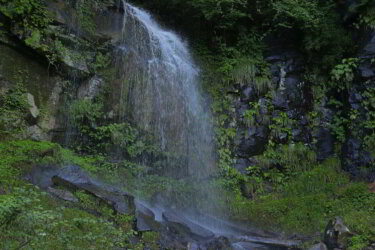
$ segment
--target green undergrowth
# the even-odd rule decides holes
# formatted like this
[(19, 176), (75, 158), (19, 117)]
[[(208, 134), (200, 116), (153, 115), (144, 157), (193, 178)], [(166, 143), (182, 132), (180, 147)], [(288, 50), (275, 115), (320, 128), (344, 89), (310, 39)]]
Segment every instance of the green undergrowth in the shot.
[[(288, 233), (299, 233), (307, 235), (313, 235), (317, 232), (322, 233), (329, 220), (337, 216), (341, 217), (354, 234), (349, 249), (361, 249), (375, 240), (375, 220), (373, 216), (375, 209), (375, 194), (370, 192), (365, 183), (350, 181), (349, 176), (341, 170), (340, 161), (336, 158), (330, 158), (321, 163), (316, 162), (314, 153), (305, 146), (301, 145), (284, 145), (277, 148), (269, 148), (263, 155), (258, 157), (258, 164), (249, 167), (247, 177), (233, 171), (231, 176), (221, 180), (222, 184), (227, 186), (228, 193), (222, 196), (229, 200), (229, 210), (234, 219), (249, 221), (259, 226), (275, 230), (282, 230)], [(247, 192), (251, 193), (252, 199), (243, 198), (243, 186), (248, 188)]]
[[(130, 248), (129, 238), (133, 237), (132, 222), (127, 218), (116, 215), (107, 207), (97, 203), (93, 198), (83, 193), (76, 194), (82, 205), (75, 207), (52, 198), (36, 187), (23, 181), (22, 176), (33, 167), (37, 165), (41, 167), (50, 165), (71, 164), (77, 164), (92, 172), (94, 163), (98, 161), (91, 157), (81, 157), (53, 143), (47, 142), (19, 141), (0, 142), (0, 249), (7, 249), (112, 249), (116, 247)], [(86, 211), (95, 207), (104, 216), (98, 217)], [(139, 248), (147, 241), (141, 240), (139, 244), (131, 247)]]

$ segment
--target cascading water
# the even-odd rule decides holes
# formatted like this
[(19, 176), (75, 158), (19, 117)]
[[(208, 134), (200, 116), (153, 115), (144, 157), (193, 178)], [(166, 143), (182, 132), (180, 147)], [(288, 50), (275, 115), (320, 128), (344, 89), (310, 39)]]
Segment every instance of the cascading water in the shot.
[(120, 109), (123, 117), (129, 117), (137, 123), (138, 127), (153, 134), (163, 151), (173, 155), (176, 160), (167, 162), (171, 166), (165, 166), (171, 176), (185, 177), (192, 176), (203, 178), (208, 176), (214, 169), (212, 142), (212, 128), (210, 122), (210, 113), (208, 109), (204, 109), (203, 101), (198, 89), (199, 69), (193, 62), (186, 45), (181, 40), (178, 36), (171, 32), (163, 30), (146, 12), (123, 1), (124, 16), (121, 42), (118, 49), (117, 70), (117, 77), (122, 80)]

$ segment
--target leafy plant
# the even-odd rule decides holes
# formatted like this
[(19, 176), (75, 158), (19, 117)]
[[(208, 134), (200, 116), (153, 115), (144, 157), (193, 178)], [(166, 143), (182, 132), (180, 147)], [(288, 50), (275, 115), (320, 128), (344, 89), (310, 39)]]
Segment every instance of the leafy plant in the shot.
[(359, 60), (358, 58), (346, 58), (348, 59), (343, 59), (341, 64), (336, 65), (332, 71), (331, 72), (331, 78), (333, 82), (335, 87), (337, 87), (339, 91), (341, 91), (345, 89), (349, 89), (350, 84), (354, 79), (354, 75), (356, 67), (357, 68)]
[(249, 110), (246, 110), (244, 113), (244, 120), (247, 126), (254, 126), (256, 123), (258, 117), (259, 119), (260, 113), (260, 103), (258, 102), (257, 102), (250, 103), (251, 107), (253, 107)]

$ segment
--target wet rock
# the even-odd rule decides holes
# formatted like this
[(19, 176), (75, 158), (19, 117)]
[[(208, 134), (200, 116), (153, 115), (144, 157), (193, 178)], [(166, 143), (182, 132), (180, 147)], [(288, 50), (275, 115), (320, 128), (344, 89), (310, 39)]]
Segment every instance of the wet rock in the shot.
[(336, 217), (336, 218), (330, 221), (329, 222), (325, 229), (324, 234), (324, 242), (329, 249), (339, 248), (343, 248), (346, 246), (348, 238), (351, 236), (350, 230), (348, 228), (340, 217)]
[(89, 175), (82, 171), (80, 167), (78, 166), (72, 165), (68, 165), (70, 166), (66, 166), (59, 170), (59, 173), (55, 176), (67, 183), (64, 185), (70, 185), (73, 189), (79, 185), (86, 184), (88, 184), (92, 182), (90, 177), (89, 176)]
[(303, 137), (302, 129), (298, 128), (294, 128), (293, 130), (292, 128), (292, 139), (295, 141), (303, 141), (304, 138)]
[(45, 115), (43, 115), (37, 125), (48, 135), (48, 140), (52, 140), (53, 136), (59, 131), (60, 133), (64, 133), (65, 128), (65, 120), (57, 119), (60, 106), (60, 101), (63, 93), (64, 81), (58, 78), (56, 78), (54, 86), (51, 92), (48, 97), (47, 104), (48, 108), (46, 111)]
[(309, 250), (328, 250), (327, 246), (323, 243), (319, 243), (317, 244), (316, 244), (309, 248)]
[(352, 104), (356, 104), (361, 103), (361, 102), (363, 99), (362, 95), (359, 93), (354, 89), (353, 88), (350, 92), (349, 97), (349, 103)]
[(250, 109), (250, 105), (246, 103), (241, 103), (243, 102), (238, 101), (238, 103), (236, 103), (236, 111), (239, 117), (243, 117), (246, 111)]
[(358, 67), (358, 69), (362, 78), (366, 78), (365, 79), (374, 77), (375, 76), (375, 72), (374, 69), (372, 69), (371, 65), (366, 64), (362, 64), (362, 65)]
[(172, 210), (168, 210), (168, 211), (163, 212), (163, 219), (168, 222), (171, 223), (179, 224), (180, 227), (186, 227), (188, 231), (192, 234), (193, 237), (200, 239), (209, 239), (215, 236), (214, 235), (211, 231), (210, 231), (194, 223), (177, 212)]
[(38, 125), (34, 125), (27, 128), (27, 137), (35, 141), (46, 141), (50, 138), (49, 137)]
[(103, 201), (113, 208), (118, 214), (134, 214), (134, 197), (126, 194), (118, 194), (110, 192), (101, 188), (101, 187), (91, 183), (79, 184), (72, 183), (66, 180), (61, 178), (58, 176), (53, 176), (52, 180), (54, 184), (61, 185), (67, 187), (73, 188), (73, 190), (83, 190), (96, 197)]
[(234, 238), (239, 242), (246, 242), (271, 246), (285, 248), (289, 249), (290, 248), (299, 248), (297, 247), (301, 244), (301, 240), (288, 240), (275, 238), (271, 238), (255, 236), (240, 236)]
[(54, 22), (61, 25), (66, 25), (66, 24), (71, 22), (70, 13), (71, 10), (70, 9), (68, 5), (64, 1), (60, 0), (55, 0), (57, 1), (48, 1), (48, 9), (53, 16), (54, 18)]
[(134, 197), (126, 193), (115, 190), (109, 190), (102, 184), (94, 180), (85, 173), (77, 166), (68, 166), (61, 169), (61, 171), (56, 175), (52, 177), (52, 181), (55, 185), (59, 185), (75, 191), (78, 190), (83, 190), (98, 198), (102, 200), (113, 208), (117, 213), (122, 214), (134, 214), (135, 210)]
[(90, 79), (82, 84), (81, 85), (78, 90), (78, 94), (77, 95), (79, 99), (87, 98), (88, 99), (92, 99), (98, 95), (101, 87), (103, 86), (104, 80), (97, 76), (95, 76)]
[(187, 250), (200, 250), (200, 248), (198, 244), (194, 242), (189, 242), (187, 245)]
[(224, 237), (225, 236), (222, 236), (215, 238), (211, 240), (204, 244), (201, 248), (209, 250), (227, 250), (232, 249), (231, 244), (228, 238)]
[(28, 107), (29, 114), (28, 115), (28, 121), (29, 121), (31, 125), (35, 124), (37, 119), (38, 119), (40, 112), (38, 108), (35, 103), (34, 96), (32, 94), (28, 93), (26, 95)]
[(238, 150), (237, 154), (243, 157), (244, 158), (254, 156), (262, 153), (265, 149), (265, 147), (268, 141), (268, 135), (269, 131), (267, 126), (263, 126), (259, 125), (260, 126), (255, 126), (248, 128), (246, 132), (243, 133), (246, 134), (242, 137), (240, 142), (238, 146)]
[(61, 62), (63, 63), (65, 67), (64, 67), (67, 72), (72, 75), (75, 75), (79, 77), (83, 77), (87, 76), (90, 72), (88, 68), (87, 63), (82, 57), (78, 56), (78, 53), (71, 51), (70, 53), (68, 52), (64, 53), (60, 58)]
[(58, 174), (59, 169), (55, 166), (34, 166), (29, 173), (27, 173), (24, 177), (25, 180), (43, 189), (47, 189), (47, 188), (52, 186), (53, 185), (52, 178), (54, 175)]
[(66, 201), (75, 202), (75, 203), (78, 202), (78, 199), (70, 192), (66, 190), (62, 190), (56, 189), (49, 187), (47, 188), (48, 192), (52, 194), (58, 198)]
[(273, 249), (264, 245), (248, 242), (235, 242), (237, 243), (233, 243), (232, 246), (234, 250), (264, 250)]
[(374, 160), (369, 152), (364, 151), (362, 147), (362, 142), (360, 139), (354, 138), (349, 138), (345, 143), (342, 150), (343, 156), (343, 168), (354, 176), (358, 176), (360, 173), (360, 169), (361, 167), (370, 165), (373, 160)]
[(246, 168), (247, 168), (252, 165), (251, 164), (252, 162), (248, 159), (240, 158), (236, 160), (236, 163), (234, 167), (237, 171), (243, 174), (246, 174)]
[(151, 227), (149, 221), (151, 220), (152, 222), (152, 218), (148, 217), (142, 213), (138, 212), (136, 212), (136, 230), (139, 232), (143, 232), (152, 231), (153, 228)]
[(319, 161), (323, 160), (327, 158), (333, 154), (333, 151), (334, 139), (328, 128), (320, 127), (313, 132), (313, 136), (315, 137), (317, 141), (316, 145), (317, 149), (317, 158)]
[(155, 221), (155, 216), (153, 212), (142, 203), (141, 202), (136, 200), (135, 202), (136, 210), (136, 225), (137, 231), (141, 232), (150, 231), (152, 230), (152, 226), (154, 219)]
[(362, 53), (364, 57), (369, 57), (375, 55), (375, 33), (374, 31), (371, 35), (371, 37), (368, 42), (364, 48)]
[(277, 109), (282, 110), (287, 110), (289, 108), (288, 103), (288, 102), (287, 98), (280, 93), (278, 93), (274, 95), (272, 99), (272, 103)]
[(243, 102), (250, 102), (254, 101), (257, 95), (257, 93), (253, 86), (246, 86), (242, 91), (242, 98), (241, 98)]

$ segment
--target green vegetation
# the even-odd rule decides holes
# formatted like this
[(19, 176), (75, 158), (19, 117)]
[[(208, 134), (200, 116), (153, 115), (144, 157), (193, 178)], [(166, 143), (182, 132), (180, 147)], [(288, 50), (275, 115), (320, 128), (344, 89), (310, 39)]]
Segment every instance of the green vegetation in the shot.
[[(26, 92), (23, 80), (19, 79), (16, 85), (9, 89), (8, 90), (4, 89), (4, 93), (0, 93), (0, 141), (5, 140), (9, 138), (16, 138), (22, 137), (23, 132), (26, 127), (25, 120), (25, 114), (27, 111), (28, 106), (26, 96)], [(18, 72), (21, 74), (24, 72)]]
[(157, 153), (157, 148), (152, 144), (147, 135), (143, 135), (135, 128), (126, 122), (120, 123), (103, 124), (101, 120), (103, 117), (103, 104), (100, 102), (95, 102), (89, 99), (82, 99), (74, 102), (69, 109), (70, 117), (72, 117), (74, 125), (78, 128), (79, 136), (76, 141), (75, 149), (81, 152), (92, 153), (99, 153), (105, 155), (116, 148), (122, 154), (126, 157), (134, 159), (144, 153)]
[(0, 247), (4, 249), (12, 249), (22, 247), (42, 249), (87, 249), (91, 248), (110, 249), (114, 247), (125, 247), (130, 243), (126, 240), (133, 234), (132, 226), (127, 226), (123, 223), (132, 223), (129, 219), (113, 215), (110, 209), (102, 204), (97, 204), (94, 198), (84, 193), (76, 193), (84, 208), (94, 208), (123, 225), (120, 229), (112, 222), (108, 221), (105, 217), (99, 218), (83, 210), (66, 206), (35, 187), (21, 180), (21, 176), (34, 165), (47, 166), (51, 164), (79, 164), (83, 166), (88, 165), (93, 161), (79, 157), (55, 144), (47, 142), (17, 141), (0, 142), (0, 155), (2, 160), (0, 164), (0, 175), (1, 179), (0, 186)]
[[(263, 155), (258, 157), (258, 164), (248, 168), (248, 175), (244, 177), (237, 175), (237, 181), (250, 185), (249, 190), (252, 194), (253, 200), (246, 200), (238, 189), (235, 199), (230, 192), (224, 199), (230, 199), (230, 213), (236, 218), (242, 220), (249, 220), (262, 227), (281, 228), (289, 232), (300, 232), (306, 234), (310, 234), (323, 231), (329, 219), (335, 216), (341, 216), (352, 231), (357, 234), (352, 240), (350, 249), (359, 249), (375, 239), (375, 233), (374, 229), (375, 221), (372, 217), (374, 210), (373, 203), (375, 199), (375, 194), (369, 192), (367, 186), (363, 183), (356, 183), (350, 182), (348, 176), (340, 171), (340, 162), (335, 158), (330, 158), (320, 164), (316, 162), (315, 153), (301, 144), (282, 146), (275, 149), (268, 149)], [(227, 178), (221, 181), (225, 183), (232, 182)]]
[[(165, 170), (172, 165), (175, 169), (181, 161), (178, 156), (161, 152), (151, 135), (137, 128), (132, 122), (108, 117), (107, 112), (117, 108), (107, 107), (112, 93), (118, 85), (109, 85), (94, 99), (75, 99), (72, 94), (77, 86), (67, 84), (66, 110), (60, 110), (72, 123), (75, 138), (70, 146), (76, 153), (51, 142), (18, 141), (24, 137), (27, 124), (25, 114), (28, 108), (25, 96), (25, 80), (20, 79), (0, 91), (0, 248), (9, 249), (29, 248), (36, 249), (112, 249), (116, 247), (129, 247), (129, 240), (135, 233), (132, 228), (134, 217), (116, 215), (109, 206), (87, 193), (80, 191), (74, 193), (81, 205), (72, 207), (50, 198), (47, 194), (23, 181), (21, 176), (33, 166), (76, 164), (110, 182), (123, 184), (124, 188), (150, 201), (155, 194), (160, 194), (175, 207), (184, 208), (192, 204), (208, 213), (214, 211), (210, 190), (219, 190), (218, 211), (227, 216), (274, 230), (312, 235), (323, 230), (328, 220), (339, 215), (354, 233), (349, 243), (349, 250), (363, 249), (375, 240), (374, 194), (369, 191), (365, 183), (351, 180), (350, 176), (342, 170), (344, 163), (340, 162), (342, 147), (349, 138), (363, 138), (362, 147), (375, 158), (375, 93), (372, 81), (359, 83), (358, 71), (364, 62), (374, 65), (375, 58), (359, 58), (356, 43), (353, 39), (375, 26), (375, 6), (372, 0), (360, 0), (346, 8), (340, 1), (292, 0), (163, 0), (137, 1), (141, 5), (175, 28), (184, 31), (191, 42), (195, 57), (203, 69), (201, 77), (203, 87), (211, 96), (215, 127), (218, 172), (203, 183), (186, 178), (179, 179), (163, 176)], [(112, 84), (117, 78), (111, 64), (111, 42), (97, 34), (96, 15), (113, 4), (113, 1), (85, 0), (67, 1), (76, 30), (55, 24), (44, 0), (0, 0), (0, 12), (4, 17), (0, 25), (0, 38), (10, 34), (52, 64), (65, 80), (77, 77), (79, 83), (92, 75), (99, 75)], [(273, 52), (274, 40), (281, 46), (292, 47), (306, 59), (303, 83), (309, 95), (303, 108), (307, 118), (308, 129), (314, 131), (322, 127), (329, 129), (334, 138), (335, 151), (331, 157), (320, 163), (314, 150), (316, 138), (300, 141), (292, 135), (299, 121), (286, 110), (274, 106), (273, 98), (285, 90), (283, 83), (284, 65), (277, 65), (281, 80), (276, 84), (265, 56)], [(266, 134), (265, 151), (251, 158), (253, 163), (242, 174), (235, 170), (237, 139), (242, 136), (249, 137), (248, 133), (238, 134), (239, 128), (249, 128), (265, 126)], [(131, 247), (135, 249), (149, 248), (158, 249), (158, 233), (149, 232), (141, 235), (139, 243)], [(240, 118), (233, 104), (242, 97), (241, 92), (244, 86), (253, 88), (254, 93)], [(354, 87), (361, 95), (360, 104), (364, 111), (348, 105), (348, 96)], [(332, 119), (328, 119), (322, 107), (332, 110)], [(89, 214), (90, 209), (100, 213), (101, 217)], [(375, 166), (361, 166), (364, 173)]]

